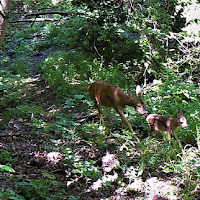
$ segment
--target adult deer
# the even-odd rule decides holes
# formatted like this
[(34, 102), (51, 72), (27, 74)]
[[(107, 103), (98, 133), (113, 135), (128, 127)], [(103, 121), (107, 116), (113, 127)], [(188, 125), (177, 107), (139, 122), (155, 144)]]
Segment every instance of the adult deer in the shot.
[(133, 106), (136, 110), (137, 112), (146, 116), (148, 115), (143, 101), (142, 98), (142, 90), (139, 85), (136, 88), (136, 95), (138, 96), (131, 95), (133, 94), (126, 95), (122, 90), (120, 87), (112, 85), (99, 82), (94, 82), (88, 87), (88, 91), (91, 98), (94, 102), (95, 106), (98, 110), (100, 117), (101, 121), (104, 122), (104, 118), (103, 120), (101, 105), (114, 108), (116, 112), (120, 115), (123, 124), (129, 128), (132, 133), (134, 131), (133, 130), (130, 124), (124, 115), (123, 111), (126, 105), (127, 106)]
[[(180, 108), (178, 111), (178, 114), (176, 118), (173, 118), (157, 114), (152, 114), (148, 115), (146, 119), (149, 127), (149, 133), (148, 133), (151, 138), (154, 131), (166, 131), (171, 137), (172, 132), (175, 132), (177, 128), (179, 126), (185, 129), (189, 128), (188, 127), (186, 119), (183, 115), (182, 111)], [(174, 135), (176, 139), (178, 138)]]

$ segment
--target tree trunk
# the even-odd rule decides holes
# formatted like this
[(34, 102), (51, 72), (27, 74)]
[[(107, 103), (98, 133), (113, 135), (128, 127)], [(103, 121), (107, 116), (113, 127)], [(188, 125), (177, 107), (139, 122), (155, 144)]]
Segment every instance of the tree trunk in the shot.
[(0, 0), (0, 49), (2, 46), (6, 31), (6, 27), (8, 23), (8, 16), (10, 8), (10, 4), (11, 0)]

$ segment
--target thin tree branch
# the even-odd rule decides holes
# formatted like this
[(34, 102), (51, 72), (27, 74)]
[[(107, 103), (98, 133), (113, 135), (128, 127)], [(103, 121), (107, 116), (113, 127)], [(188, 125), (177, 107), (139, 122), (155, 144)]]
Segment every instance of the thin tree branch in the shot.
[(69, 12), (59, 11), (41, 11), (43, 12), (39, 12), (29, 13), (25, 14), (24, 17), (30, 16), (34, 16), (34, 15), (38, 16), (41, 15), (54, 14), (65, 15), (69, 15)]
[(103, 65), (104, 61), (103, 57), (99, 52), (94, 42), (94, 48), (101, 60), (100, 67), (100, 69)]
[(26, 22), (31, 22), (29, 23), (33, 22), (37, 22), (50, 21), (60, 21), (60, 19), (54, 18), (35, 18), (37, 19), (33, 18), (35, 19), (21, 19), (12, 21), (8, 21), (11, 23), (15, 23)]

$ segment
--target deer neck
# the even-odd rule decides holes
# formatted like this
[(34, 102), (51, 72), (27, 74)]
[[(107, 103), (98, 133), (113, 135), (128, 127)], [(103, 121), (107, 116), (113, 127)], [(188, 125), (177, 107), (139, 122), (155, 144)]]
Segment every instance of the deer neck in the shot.
[(178, 122), (177, 118), (172, 118), (171, 123), (171, 127), (172, 131), (175, 131), (179, 125)]
[(136, 103), (137, 105), (136, 100), (135, 98), (130, 98), (128, 95), (125, 102), (125, 105), (136, 107)]

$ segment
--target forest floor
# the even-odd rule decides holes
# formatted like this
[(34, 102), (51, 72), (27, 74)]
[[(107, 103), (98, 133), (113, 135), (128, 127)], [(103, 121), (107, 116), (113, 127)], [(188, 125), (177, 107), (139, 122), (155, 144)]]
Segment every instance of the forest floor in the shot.
[[(58, 104), (54, 94), (46, 83), (41, 79), (41, 75), (36, 73), (34, 66), (47, 56), (53, 49), (47, 49), (46, 51), (34, 54), (31, 61), (30, 67), (33, 67), (33, 75), (25, 81), (23, 86), (20, 89), (20, 94), (18, 98), (22, 105), (31, 106), (37, 110), (37, 115), (29, 111), (24, 113), (25, 117), (21, 116), (13, 111), (15, 115), (9, 117), (8, 125), (1, 133), (0, 147), (10, 153), (9, 161), (12, 161), (12, 167), (16, 173), (0, 173), (1, 178), (0, 183), (1, 188), (11, 188), (20, 195), (25, 194), (27, 189), (30, 194), (37, 191), (37, 189), (47, 189), (51, 195), (62, 192), (63, 197), (58, 197), (53, 199), (78, 199), (82, 200), (89, 199), (110, 199), (121, 200), (130, 199), (140, 200), (144, 199), (155, 200), (173, 200), (180, 199), (177, 195), (186, 185), (185, 181), (171, 173), (163, 173), (162, 166), (150, 171), (141, 172), (134, 169), (130, 172), (125, 171), (121, 168), (115, 167), (119, 161), (117, 155), (117, 145), (120, 144), (120, 139), (110, 135), (104, 135), (89, 131), (85, 127), (85, 133), (81, 132), (85, 123), (99, 123), (99, 117), (96, 112), (92, 112), (81, 102), (77, 103), (70, 109), (65, 107), (64, 103)], [(90, 162), (95, 160), (95, 166), (102, 169), (98, 178), (94, 171), (90, 172), (86, 171), (77, 173), (72, 172), (71, 159), (81, 159)], [(75, 139), (70, 137), (61, 137), (62, 131), (59, 131), (60, 126), (64, 126), (65, 122), (60, 125), (57, 119), (61, 116), (68, 116), (66, 123), (73, 123), (78, 125), (74, 131), (79, 133), (79, 139)], [(126, 156), (130, 160), (130, 165), (138, 166), (140, 162), (140, 145), (135, 143), (132, 150), (135, 154)], [(73, 85), (73, 89), (75, 89), (77, 94), (87, 94), (87, 88), (83, 85)], [(30, 180), (40, 180), (40, 187), (35, 181), (29, 191)], [(86, 173), (92, 173), (88, 175), (91, 178), (86, 179), (83, 174)], [(122, 131), (114, 128), (113, 132), (118, 134)], [(63, 153), (63, 148), (70, 149), (70, 152)], [(67, 92), (70, 97), (72, 91), (70, 87)], [(113, 122), (115, 119), (108, 117), (107, 121)], [(199, 191), (195, 191), (197, 200), (198, 199)], [(51, 184), (44, 180), (52, 180)], [(67, 158), (67, 153), (73, 158)], [(102, 141), (102, 146), (97, 145)], [(12, 99), (10, 99), (10, 105), (12, 105)], [(60, 117), (60, 124), (62, 121), (62, 117)], [(45, 182), (41, 185), (42, 180)], [(44, 186), (47, 184), (48, 189)]]
[[(49, 151), (48, 148), (53, 145), (53, 141), (49, 140), (49, 136), (42, 135), (35, 133), (31, 134), (30, 126), (26, 126), (24, 122), (17, 120), (11, 120), (9, 122), (9, 128), (4, 131), (5, 137), (1, 137), (1, 141), (0, 144), (1, 148), (8, 149), (12, 152), (11, 155), (13, 159), (17, 158), (17, 161), (11, 166), (17, 172), (13, 175), (9, 175), (14, 178), (9, 180), (6, 173), (4, 177), (2, 173), (1, 175), (0, 186), (6, 188), (15, 188), (16, 182), (12, 179), (18, 179), (18, 182), (30, 179), (37, 179), (44, 178), (46, 173), (54, 175), (56, 180), (60, 183), (59, 188), (65, 190), (66, 199), (72, 195), (81, 200), (88, 199), (108, 199), (106, 198), (115, 199), (145, 199), (162, 200), (168, 199), (172, 200), (179, 199), (175, 194), (179, 191), (183, 182), (172, 175), (167, 176), (156, 170), (153, 177), (146, 171), (142, 177), (138, 176), (130, 186), (130, 190), (127, 190), (127, 187), (129, 178), (127, 174), (120, 169), (112, 170), (100, 179), (94, 178), (87, 183), (83, 176), (72, 173), (70, 167), (66, 166), (64, 159), (65, 155), (57, 151)], [(76, 141), (76, 143), (72, 145), (69, 138), (61, 141), (61, 143), (69, 148), (71, 148), (74, 154), (86, 160), (93, 159), (91, 160), (96, 160), (100, 168), (104, 165), (106, 165), (112, 169), (112, 157), (115, 153), (115, 147), (111, 145), (109, 151), (106, 155), (107, 149), (96, 150), (93, 146), (89, 145), (83, 140)], [(126, 177), (127, 181), (127, 185), (119, 187), (116, 180), (120, 177)], [(107, 179), (108, 182), (112, 182), (112, 187), (101, 187), (105, 183), (103, 179)], [(50, 107), (46, 109), (50, 111), (64, 109), (61, 107)], [(53, 132), (55, 140), (59, 140), (60, 136)], [(111, 164), (105, 164), (102, 160), (107, 157), (107, 163), (111, 162)], [(47, 119), (47, 116), (40, 116), (43, 118)], [(107, 139), (114, 139), (111, 137), (107, 137)], [(55, 192), (52, 186), (52, 192)], [(76, 113), (80, 115), (83, 113)], [(47, 120), (53, 120), (52, 118)]]

